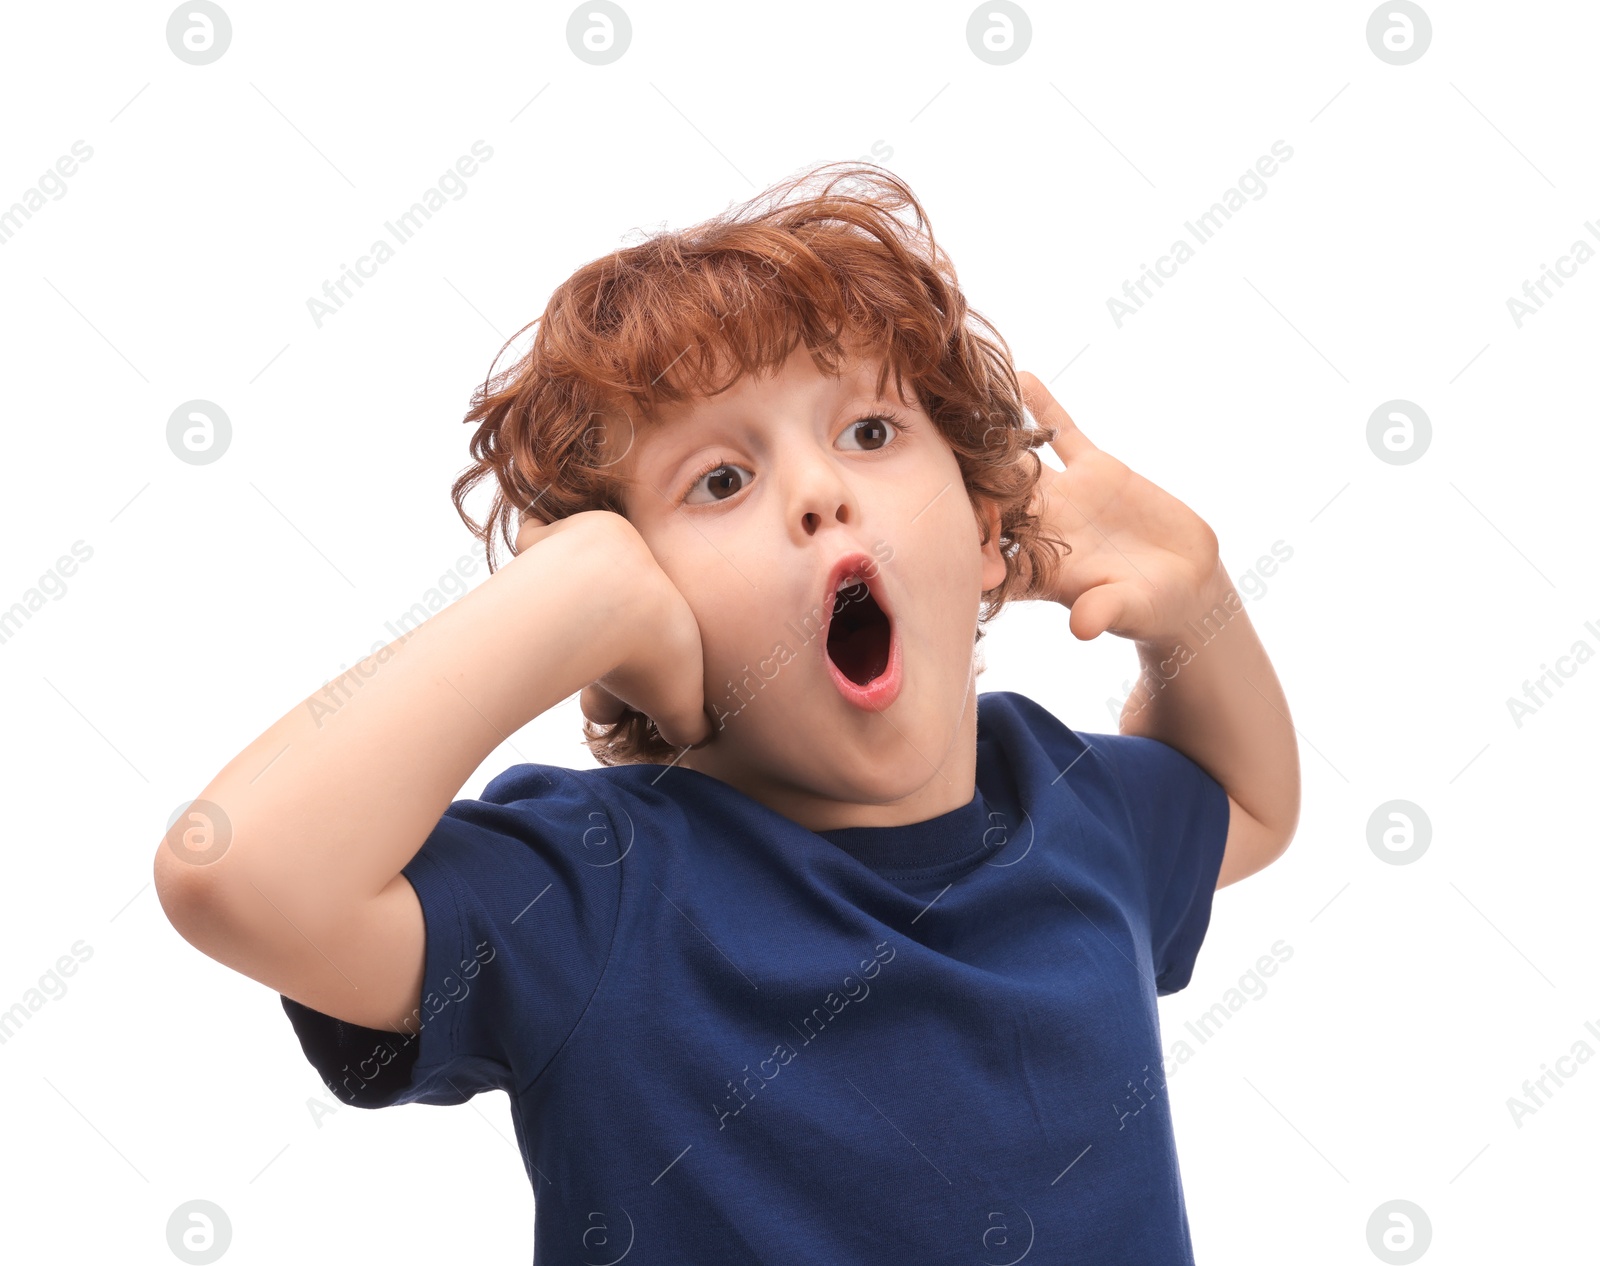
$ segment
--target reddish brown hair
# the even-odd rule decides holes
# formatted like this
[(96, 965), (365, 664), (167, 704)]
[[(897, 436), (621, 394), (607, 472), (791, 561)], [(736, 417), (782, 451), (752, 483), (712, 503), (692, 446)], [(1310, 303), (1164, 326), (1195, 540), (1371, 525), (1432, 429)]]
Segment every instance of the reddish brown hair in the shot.
[[(744, 376), (776, 370), (802, 342), (822, 373), (837, 374), (854, 355), (880, 363), (879, 392), (893, 372), (897, 393), (920, 404), (953, 449), (975, 513), (985, 501), (998, 506), (1006, 579), (983, 595), (977, 633), (1031, 577), (1048, 581), (1064, 543), (1048, 534), (1029, 508), (1043, 465), (1031, 450), (1052, 437), (1049, 428), (1028, 426), (1007, 343), (984, 317), (968, 308), (947, 255), (934, 242), (925, 213), (907, 185), (887, 169), (864, 164), (828, 164), (786, 181), (698, 226), (657, 235), (586, 264), (554, 290), (526, 354), (475, 391), (465, 422), (477, 424), (469, 446), (474, 460), (451, 488), (456, 511), (484, 546), (492, 573), (496, 532), (510, 549), (522, 515), (547, 523), (587, 509), (622, 511), (623, 478), (610, 469), (604, 435), (650, 420), (654, 406), (717, 394)], [(667, 762), (679, 755), (647, 718), (631, 709), (613, 726), (584, 723), (584, 740), (600, 763)], [(481, 524), (465, 512), (467, 492), (492, 473), (496, 487), (488, 516)], [(895, 214), (910, 209), (912, 224)]]

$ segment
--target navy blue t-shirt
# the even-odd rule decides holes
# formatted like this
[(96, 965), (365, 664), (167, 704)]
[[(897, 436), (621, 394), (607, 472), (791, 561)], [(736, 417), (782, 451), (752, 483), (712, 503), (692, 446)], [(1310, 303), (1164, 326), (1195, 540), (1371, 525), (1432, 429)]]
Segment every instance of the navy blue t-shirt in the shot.
[(638, 765), (582, 770), (524, 763), (493, 779), (480, 799), (453, 802), (404, 873), (420, 897), (427, 937), (422, 1023), (414, 1037), (348, 1024), (282, 998), (305, 1053), (334, 1094), (353, 1105), (458, 1104), (486, 1089), (506, 1090), (535, 1200), (535, 1263), (867, 1263), (1162, 1263), (1193, 1261), (1162, 1062), (1156, 998), (1186, 986), (1207, 928), (1229, 820), (1225, 790), (1186, 755), (1146, 737), (1076, 733), (1023, 694), (994, 691), (978, 696), (977, 790), (969, 804), (918, 824), (811, 832), (715, 778), (680, 766)]

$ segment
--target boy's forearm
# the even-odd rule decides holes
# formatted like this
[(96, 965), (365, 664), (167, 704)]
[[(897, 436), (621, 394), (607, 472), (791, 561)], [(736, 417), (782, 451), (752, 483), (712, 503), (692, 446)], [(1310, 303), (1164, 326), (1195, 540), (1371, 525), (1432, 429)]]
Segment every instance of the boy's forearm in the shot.
[(1285, 697), (1273, 667), (1236, 590), (1219, 560), (1207, 600), (1174, 639), (1136, 643), (1141, 669), (1139, 683), (1123, 707), (1120, 732), (1155, 738), (1183, 752), (1210, 773), (1245, 811), (1287, 843), (1294, 833), (1300, 808), (1300, 777), (1296, 736)]
[(163, 842), (156, 865), (157, 883), (198, 883), (205, 892), (241, 890), (248, 881), (281, 905), (291, 893), (308, 917), (333, 916), (351, 901), (375, 895), (410, 861), (466, 780), (491, 751), (523, 725), (607, 672), (621, 659), (623, 630), (635, 619), (622, 586), (597, 585), (581, 533), (553, 534), (398, 641), (378, 651), (292, 709), (223, 768), (197, 797), (220, 808), (232, 835), (226, 853), (206, 866), (187, 865)]

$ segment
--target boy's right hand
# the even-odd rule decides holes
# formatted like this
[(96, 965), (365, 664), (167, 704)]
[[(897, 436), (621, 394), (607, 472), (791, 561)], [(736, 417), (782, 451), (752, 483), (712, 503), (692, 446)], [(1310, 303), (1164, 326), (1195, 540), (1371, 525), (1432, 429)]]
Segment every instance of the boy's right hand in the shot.
[(640, 600), (625, 609), (645, 613), (633, 618), (625, 660), (580, 693), (580, 710), (589, 721), (603, 725), (614, 724), (628, 707), (653, 719), (664, 739), (677, 746), (698, 746), (710, 738), (713, 729), (705, 710), (703, 648), (697, 620), (681, 592), (662, 569), (637, 529), (624, 516), (608, 510), (583, 511), (547, 524), (522, 517), (514, 549), (519, 556), (553, 535), (573, 530), (583, 535), (582, 555), (597, 583)]

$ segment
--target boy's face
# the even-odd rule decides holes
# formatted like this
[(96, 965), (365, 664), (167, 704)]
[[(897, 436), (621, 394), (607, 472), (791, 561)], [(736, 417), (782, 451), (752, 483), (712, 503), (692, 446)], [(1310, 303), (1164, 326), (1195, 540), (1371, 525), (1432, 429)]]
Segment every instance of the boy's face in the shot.
[[(981, 593), (1004, 580), (1005, 566), (995, 530), (986, 546), (952, 450), (923, 409), (895, 397), (892, 374), (882, 398), (875, 394), (877, 364), (850, 360), (839, 379), (823, 375), (802, 344), (777, 374), (743, 379), (717, 397), (658, 408), (614, 468), (629, 481), (624, 493), (625, 513), (688, 603), (700, 626), (711, 738), (677, 762), (728, 783), (809, 829), (912, 823), (966, 805), (973, 795), (976, 727), (974, 640)], [(837, 615), (829, 582), (837, 563), (851, 554), (865, 557), (861, 573), (875, 597), (853, 590)]]

